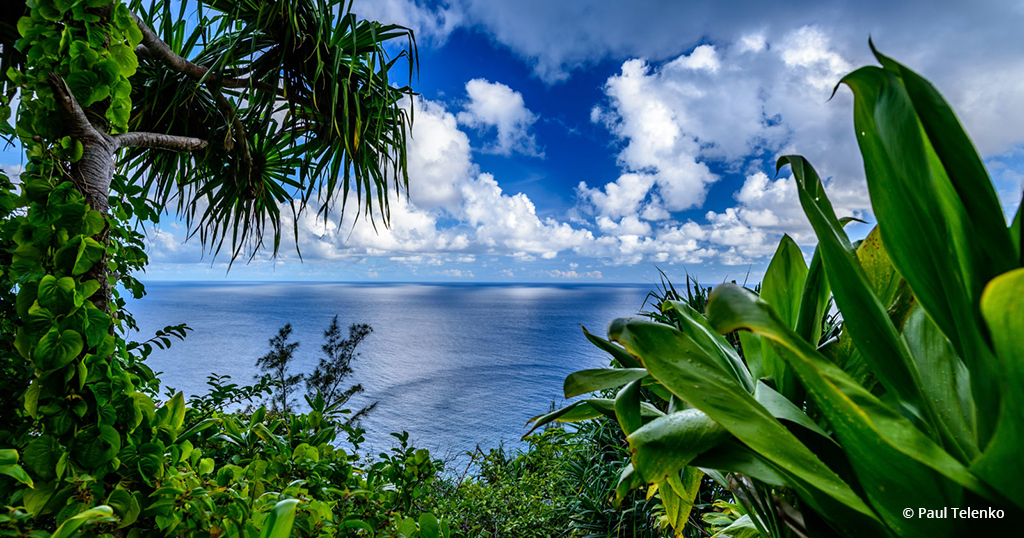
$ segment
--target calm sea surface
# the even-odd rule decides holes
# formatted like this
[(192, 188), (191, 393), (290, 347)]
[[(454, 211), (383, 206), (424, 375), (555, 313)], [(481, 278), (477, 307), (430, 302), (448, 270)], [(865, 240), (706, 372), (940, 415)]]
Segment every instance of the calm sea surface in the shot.
[(254, 360), (269, 350), (268, 340), (287, 322), (293, 325), (292, 341), (300, 341), (294, 372), (311, 372), (318, 359), (324, 331), (336, 313), (345, 336), (350, 323), (369, 323), (375, 331), (360, 346), (351, 383), (361, 383), (367, 391), (351, 403), (356, 408), (373, 401), (380, 403), (364, 422), (369, 448), (378, 451), (391, 447), (389, 432), (407, 430), (417, 445), (432, 449), (438, 456), (517, 442), (529, 417), (547, 411), (553, 398), (561, 403), (563, 377), (577, 369), (607, 366), (607, 357), (584, 338), (580, 325), (602, 336), (611, 319), (636, 314), (651, 286), (464, 285), (293, 283), (155, 283), (147, 284), (148, 296), (128, 304), (143, 332), (135, 338), (142, 341), (164, 326), (185, 323), (194, 329), (183, 342), (175, 342), (170, 350), (155, 351), (148, 362), (166, 387), (173, 387), (189, 395), (206, 392), (206, 376), (213, 372), (231, 375), (234, 382), (249, 384), (256, 373)]

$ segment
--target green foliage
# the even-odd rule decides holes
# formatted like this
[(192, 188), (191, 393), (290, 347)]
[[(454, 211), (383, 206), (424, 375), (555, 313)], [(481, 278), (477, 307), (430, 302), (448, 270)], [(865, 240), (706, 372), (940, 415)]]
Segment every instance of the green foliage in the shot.
[[(304, 382), (308, 398), (322, 397), (328, 407), (344, 407), (351, 397), (365, 391), (360, 384), (345, 388), (341, 385), (353, 373), (351, 361), (359, 356), (355, 349), (373, 330), (367, 324), (352, 324), (349, 328), (349, 338), (342, 338), (336, 315), (324, 335), (324, 343), (321, 348), (323, 354), (312, 374), (290, 374), (299, 342), (288, 342), (293, 329), (289, 323), (283, 326), (275, 337), (270, 339), (270, 352), (256, 360), (256, 366), (266, 373), (269, 382), (266, 386), (272, 413), (290, 413), (293, 408), (296, 387)], [(357, 411), (348, 418), (348, 424), (355, 424), (375, 407), (374, 403)]]
[[(328, 405), (336, 404), (343, 405), (352, 397), (363, 392), (363, 387), (359, 384), (343, 389), (342, 384), (353, 372), (351, 362), (360, 355), (355, 349), (373, 330), (368, 324), (350, 324), (348, 338), (342, 338), (338, 322), (338, 316), (335, 316), (324, 334), (325, 341), (321, 348), (323, 355), (314, 371), (306, 380), (308, 394), (321, 393)], [(350, 420), (357, 420), (371, 411), (377, 405), (375, 403), (356, 412)]]
[[(628, 448), (622, 434), (607, 420), (582, 424), (578, 431), (550, 427), (541, 434), (527, 437), (528, 447), (511, 453), (502, 447), (485, 452), (479, 450), (471, 454), (471, 461), (466, 469), (451, 469), (436, 482), (429, 492), (429, 502), (438, 513), (453, 521), (452, 535), (459, 537), (538, 537), (564, 536), (593, 538), (611, 536), (654, 537), (660, 535), (657, 512), (658, 500), (646, 498), (641, 491), (632, 493), (624, 504), (630, 508), (623, 510), (615, 510), (608, 500), (613, 494), (621, 467), (628, 461)], [(475, 470), (466, 476), (470, 467)]]
[(304, 374), (290, 374), (289, 372), (296, 348), (299, 346), (299, 342), (288, 342), (292, 329), (291, 324), (286, 324), (279, 330), (277, 335), (270, 339), (270, 352), (256, 360), (256, 366), (269, 375), (274, 382), (274, 391), (271, 397), (271, 412), (276, 413), (290, 413), (294, 402), (293, 394), (296, 386), (303, 382)]
[[(536, 418), (536, 422), (585, 419), (595, 412), (616, 417), (628, 437), (633, 463), (623, 471), (620, 493), (645, 483), (671, 483), (684, 492), (689, 469), (701, 469), (732, 490), (736, 504), (719, 504), (720, 515), (706, 515), (723, 535), (953, 536), (1007, 528), (1024, 513), (1024, 469), (1018, 456), (1024, 424), (1020, 399), (1024, 278), (1016, 222), (1007, 227), (985, 168), (947, 103), (925, 79), (876, 51), (881, 67), (863, 67), (842, 79), (855, 93), (854, 118), (878, 226), (864, 241), (853, 245), (846, 235), (813, 168), (801, 156), (782, 157), (778, 166), (791, 165), (802, 206), (820, 241), (808, 267), (797, 244), (785, 236), (770, 264), (758, 295), (732, 283), (720, 286), (707, 297), (706, 316), (682, 300), (663, 300), (653, 321), (624, 317), (609, 325), (609, 342), (587, 333), (587, 337), (611, 354), (624, 373), (576, 373), (565, 387), (606, 389), (623, 385), (612, 410), (587, 401)], [(933, 519), (903, 516), (906, 508), (969, 507), (1001, 509), (1002, 520)], [(644, 422), (636, 386), (671, 393), (665, 415)], [(671, 526), (682, 533), (683, 521), (673, 518)], [(839, 316), (827, 314), (833, 299)]]
[[(159, 402), (157, 381), (144, 359), (187, 334), (185, 325), (167, 327), (145, 342), (127, 342), (126, 335), (137, 327), (120, 293), (142, 298), (145, 288), (134, 277), (147, 263), (140, 226), (157, 221), (172, 199), (206, 245), (216, 249), (230, 234), (233, 257), (245, 246), (260, 248), (265, 224), (274, 232), (274, 253), (280, 239), (278, 203), (298, 197), (297, 211), (315, 196), (324, 217), (337, 190), (348, 196), (350, 173), (367, 212), (374, 193), (386, 218), (388, 176), (405, 185), (405, 134), (409, 119), (397, 101), (412, 91), (389, 83), (388, 73), (395, 63), (384, 51), (383, 42), (411, 34), (402, 28), (358, 20), (338, 2), (314, 1), (180, 3), (198, 8), (199, 25), (191, 41), (184, 39), (184, 16), (173, 17), (167, 2), (157, 14), (119, 0), (14, 0), (0, 19), (1, 81), (0, 136), (18, 135), (27, 161), (17, 192), (7, 177), (0, 177), (0, 364), (5, 383), (0, 400), (0, 534), (20, 536), (366, 536), (446, 537), (447, 524), (411, 506), (433, 474), (428, 453), (412, 450), (361, 470), (354, 455), (335, 446), (341, 410), (319, 398), (309, 399), (310, 412), (303, 415), (231, 414), (225, 408), (266, 394), (270, 379), (251, 387), (225, 386), (189, 401), (175, 391)], [(209, 149), (195, 158), (144, 150), (154, 140), (181, 139), (202, 137), (188, 147)], [(8, 125), (10, 97), (18, 90), (21, 98), (17, 126)], [(153, 131), (141, 146), (120, 135), (142, 127)], [(271, 118), (282, 106), (288, 110), (280, 127)], [(209, 209), (196, 218), (197, 203)], [(166, 42), (148, 28), (156, 25)]]
[[(68, 86), (83, 108), (91, 108), (102, 115), (110, 131), (119, 133), (127, 130), (132, 103), (130, 78), (135, 74), (138, 64), (134, 48), (141, 43), (142, 35), (132, 18), (127, 6), (117, 0), (91, 0), (76, 2), (57, 0), (35, 0), (29, 4), (29, 13), (16, 24), (21, 37), (15, 45), (25, 56), (23, 70), (10, 71), (11, 83), (22, 90), (16, 134), (24, 140), (40, 139), (55, 142), (53, 147), (63, 159), (75, 162), (81, 155), (81, 142), (66, 138), (60, 113), (46, 79), (53, 73), (65, 78)], [(29, 147), (29, 157), (42, 156)]]

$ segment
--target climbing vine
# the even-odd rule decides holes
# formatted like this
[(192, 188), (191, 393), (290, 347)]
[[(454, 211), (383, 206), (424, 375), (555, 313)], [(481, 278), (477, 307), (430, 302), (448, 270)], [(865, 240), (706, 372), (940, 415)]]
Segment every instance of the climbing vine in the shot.
[[(1, 134), (16, 134), (24, 149), (26, 164), (16, 184), (0, 174), (0, 369), (6, 386), (0, 398), (0, 506), (0, 535), (68, 536), (288, 536), (290, 528), (304, 536), (345, 536), (364, 531), (382, 536), (447, 536), (447, 526), (425, 513), (415, 521), (413, 499), (433, 476), (434, 464), (424, 452), (406, 448), (368, 471), (354, 472), (355, 455), (333, 446), (339, 434), (339, 410), (326, 406), (322, 399), (309, 401), (310, 414), (270, 418), (263, 409), (246, 418), (221, 408), (199, 417), (180, 392), (159, 402), (159, 383), (144, 361), (153, 346), (125, 340), (135, 324), (120, 293), (141, 297), (145, 289), (133, 276), (146, 266), (143, 237), (135, 227), (140, 221), (157, 221), (161, 209), (149, 201), (144, 189), (116, 171), (114, 158), (120, 148), (146, 146), (169, 140), (185, 151), (206, 146), (206, 141), (146, 133), (148, 139), (126, 137), (132, 108), (132, 78), (139, 66), (136, 48), (143, 41), (142, 25), (120, 0), (28, 0), (26, 15), (19, 20), (17, 48), (24, 56), (24, 64), (5, 73), (21, 100), (13, 130), (5, 120)], [(164, 348), (167, 334), (184, 338), (186, 329), (179, 325), (161, 333)], [(0, 114), (9, 117), (9, 95), (5, 95)]]

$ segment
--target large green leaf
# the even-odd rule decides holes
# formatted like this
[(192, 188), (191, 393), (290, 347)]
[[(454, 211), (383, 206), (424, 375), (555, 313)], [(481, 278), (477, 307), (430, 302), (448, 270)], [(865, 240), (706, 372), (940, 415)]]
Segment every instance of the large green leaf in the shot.
[(721, 335), (714, 331), (702, 313), (696, 311), (684, 302), (678, 301), (666, 301), (666, 308), (679, 313), (678, 320), (678, 329), (694, 342), (695, 346), (708, 352), (708, 357), (718, 363), (723, 372), (727, 372), (748, 392), (754, 392), (754, 381), (745, 365), (729, 342)]
[[(592, 398), (577, 401), (563, 408), (531, 418), (526, 425), (534, 424), (523, 437), (530, 435), (536, 429), (551, 422), (578, 422), (604, 416), (616, 420), (615, 405), (615, 400), (604, 398)], [(644, 422), (664, 415), (664, 413), (648, 402), (640, 402), (640, 415)]]
[(1002, 372), (1006, 390), (995, 432), (981, 457), (972, 465), (971, 469), (1018, 505), (1024, 509), (1024, 460), (1021, 456), (1021, 448), (1024, 441), (1024, 337), (1024, 267), (1007, 273), (992, 280), (985, 289), (981, 302), (981, 309), (998, 356), (1005, 368)]
[(829, 440), (834, 442), (828, 434), (790, 400), (759, 380), (755, 389), (754, 396), (757, 401), (776, 418), (800, 425), (807, 429), (816, 433)]
[[(898, 75), (899, 70), (865, 67), (853, 72), (842, 79), (854, 92), (854, 123), (864, 163), (873, 210), (878, 221), (884, 244), (896, 268), (907, 282), (921, 305), (951, 342), (971, 372), (972, 387), (978, 408), (979, 443), (984, 444), (992, 433), (998, 413), (1000, 393), (998, 364), (983, 336), (978, 305), (982, 289), (997, 268), (1005, 265), (1005, 254), (992, 259), (979, 238), (988, 227), (976, 228), (934, 146), (941, 144), (947, 161), (952, 163), (950, 153), (961, 143), (953, 133), (929, 132), (923, 127), (915, 107), (931, 108), (935, 103), (914, 102)], [(967, 188), (967, 176), (973, 173), (970, 166), (955, 170), (962, 188)], [(972, 208), (976, 210), (986, 207), (985, 196), (972, 196)], [(971, 185), (988, 183), (987, 175), (970, 178)], [(858, 316), (836, 301), (848, 318)], [(974, 152), (968, 142), (955, 151)], [(861, 348), (864, 357), (870, 361), (871, 351)], [(882, 355), (895, 364), (893, 354)], [(1002, 224), (998, 233), (1006, 237)], [(859, 346), (863, 341), (854, 335)]]
[(43, 480), (51, 480), (57, 477), (56, 468), (59, 460), (64, 452), (58, 441), (49, 435), (42, 435), (29, 442), (24, 452), (24, 465), (37, 477)]
[(810, 343), (817, 345), (821, 335), (823, 314), (831, 294), (831, 289), (826, 278), (822, 261), (820, 250), (815, 248), (800, 297), (800, 304), (796, 324), (794, 328), (799, 335)]
[(622, 368), (643, 368), (638, 360), (622, 348), (610, 342), (587, 331), (586, 327), (582, 327), (583, 332), (588, 340), (601, 349), (609, 353)]
[(85, 334), (87, 345), (91, 347), (97, 347), (109, 332), (112, 320), (108, 314), (97, 308), (87, 308), (86, 309), (87, 324), (85, 330)]
[(799, 156), (784, 156), (778, 160), (778, 168), (790, 163), (797, 184), (800, 202), (817, 236), (828, 281), (833, 291), (835, 301), (844, 317), (844, 329), (849, 331), (862, 357), (885, 388), (899, 398), (909, 411), (930, 427), (934, 427), (933, 413), (920, 388), (920, 377), (909, 351), (889, 317), (887, 310), (872, 290), (872, 286), (825, 193), (818, 175), (806, 160)]
[(90, 426), (76, 436), (71, 452), (84, 469), (99, 469), (113, 459), (121, 449), (121, 438), (119, 432), (111, 426), (105, 424), (98, 426)]
[(713, 292), (708, 307), (708, 320), (723, 333), (744, 329), (754, 331), (775, 342), (777, 349), (796, 371), (812, 399), (821, 410), (839, 439), (866, 494), (887, 525), (901, 536), (949, 536), (953, 530), (948, 522), (904, 517), (902, 510), (908, 506), (959, 506), (963, 501), (962, 486), (992, 500), (993, 493), (962, 465), (908, 420), (875, 397), (788, 328), (771, 307), (746, 290), (734, 285), (722, 285)]
[[(808, 271), (803, 255), (798, 246), (788, 235), (784, 234), (763, 278), (760, 297), (773, 306), (787, 325), (792, 328), (796, 328), (801, 307), (802, 297)], [(773, 377), (779, 393), (794, 402), (802, 402), (803, 390), (794, 374), (784, 361), (775, 353), (769, 342), (763, 340), (761, 358), (764, 375)]]
[[(771, 485), (792, 487), (802, 495), (810, 493), (801, 481), (792, 479), (790, 474), (734, 438), (696, 456), (690, 464), (703, 469), (711, 475), (722, 475), (719, 471), (739, 473)], [(724, 479), (719, 481), (727, 488), (727, 483)], [(820, 499), (828, 498), (821, 495)]]
[(902, 278), (893, 265), (882, 241), (879, 227), (875, 226), (867, 236), (862, 240), (857, 248), (857, 257), (877, 298), (884, 307), (890, 309), (898, 298)]
[[(890, 319), (898, 330), (903, 324), (904, 306), (912, 306), (913, 297), (893, 266), (886, 253), (876, 225), (856, 249), (857, 256), (874, 293), (890, 315)], [(837, 341), (832, 342), (819, 350), (860, 383), (870, 390), (875, 386), (876, 380), (871, 370), (854, 343), (853, 337), (849, 331), (843, 330)]]
[(829, 516), (845, 525), (868, 532), (879, 529), (871, 523), (875, 515), (844, 481), (830, 469), (751, 395), (712, 353), (675, 328), (637, 318), (624, 318), (613, 321), (609, 328), (609, 338), (622, 344), (630, 353), (640, 357), (650, 373), (675, 395), (701, 411), (746, 444), (782, 469), (791, 483), (797, 484), (805, 492), (801, 497), (812, 503), (822, 503), (821, 496), (828, 496), (847, 508), (848, 512), (833, 511)]
[(628, 436), (643, 426), (643, 421), (641, 413), (641, 384), (640, 380), (634, 380), (621, 389), (618, 393), (615, 400), (615, 412), (616, 418), (624, 434)]
[(82, 275), (101, 259), (104, 253), (104, 247), (94, 239), (81, 235), (77, 235), (69, 240), (67, 244), (54, 256), (59, 267), (74, 275)]
[(704, 473), (696, 468), (688, 466), (681, 473), (672, 473), (664, 480), (655, 485), (663, 505), (665, 512), (664, 516), (669, 525), (674, 529), (677, 536), (681, 534), (688, 521), (691, 512), (694, 506), (694, 501), (700, 489)]
[(962, 204), (974, 231), (969, 241), (978, 245), (983, 253), (985, 261), (979, 268), (986, 272), (980, 278), (986, 281), (1017, 266), (1000, 203), (982, 160), (951, 107), (931, 83), (910, 69), (881, 54), (872, 46), (873, 51), (885, 69), (897, 75), (901, 80), (926, 136), (943, 167)]
[(264, 522), (264, 526), (260, 534), (260, 538), (289, 538), (294, 522), (296, 509), (299, 499), (286, 499), (278, 502), (268, 515)]
[(26, 471), (19, 465), (16, 464), (12, 465), (0, 465), (0, 474), (10, 477), (24, 485), (30, 488), (34, 487), (33, 481)]
[(924, 391), (931, 402), (939, 420), (938, 424), (944, 430), (947, 450), (965, 464), (977, 457), (979, 450), (974, 437), (974, 422), (975, 410), (970, 391), (969, 374), (947, 339), (921, 308), (915, 308), (904, 326), (903, 334), (919, 367)]
[(566, 377), (564, 384), (564, 395), (566, 399), (592, 392), (609, 389), (618, 388), (635, 380), (642, 379), (648, 375), (646, 370), (641, 368), (603, 368), (577, 371)]
[(74, 300), (75, 284), (74, 280), (70, 277), (57, 278), (51, 275), (46, 275), (39, 281), (38, 288), (38, 300), (40, 305), (56, 314), (65, 314), (74, 307)]
[(84, 511), (73, 516), (64, 521), (51, 536), (51, 538), (70, 538), (77, 535), (78, 529), (85, 524), (98, 519), (112, 518), (113, 514), (113, 510), (109, 506), (103, 505)]
[(440, 527), (437, 519), (432, 513), (422, 513), (419, 518), (419, 522), (420, 538), (439, 538), (440, 534)]
[(798, 314), (800, 309), (801, 295), (808, 272), (808, 267), (804, 260), (802, 252), (795, 242), (787, 235), (783, 235), (775, 253), (770, 262), (762, 283), (760, 297), (775, 308), (782, 320), (790, 327), (795, 327)]
[(658, 418), (631, 433), (628, 438), (631, 452), (634, 471), (647, 483), (657, 483), (667, 479), (672, 475), (677, 475), (694, 458), (704, 452), (713, 448), (730, 437), (729, 432), (699, 409), (688, 409)]
[(42, 371), (50, 371), (62, 368), (75, 359), (83, 349), (84, 343), (80, 333), (70, 329), (63, 331), (54, 326), (41, 338), (33, 352), (33, 364)]
[(711, 537), (712, 538), (762, 538), (762, 535), (755, 525), (749, 514), (745, 514), (732, 523)]
[(746, 332), (741, 332), (738, 336), (746, 365), (753, 379), (760, 379), (766, 376), (763, 365), (762, 354), (763, 347), (760, 337), (752, 333)]

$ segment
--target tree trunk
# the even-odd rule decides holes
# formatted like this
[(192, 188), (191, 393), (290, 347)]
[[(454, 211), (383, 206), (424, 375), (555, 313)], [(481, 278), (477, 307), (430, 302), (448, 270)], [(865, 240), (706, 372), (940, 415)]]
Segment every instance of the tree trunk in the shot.
[[(48, 78), (57, 103), (61, 110), (67, 125), (67, 134), (82, 144), (83, 148), (82, 158), (71, 165), (71, 179), (91, 209), (99, 211), (106, 221), (108, 215), (109, 195), (114, 169), (114, 157), (117, 147), (114, 138), (92, 124), (62, 78), (52, 73)], [(94, 305), (105, 313), (110, 314), (111, 287), (108, 277), (107, 256), (105, 252), (99, 262), (93, 265), (83, 276), (85, 280), (94, 279), (100, 284), (100, 289), (92, 298)], [(106, 248), (109, 244), (109, 222), (95, 239)]]
[[(56, 100), (66, 123), (66, 134), (83, 145), (82, 157), (71, 166), (71, 180), (82, 194), (90, 208), (101, 213), (106, 220), (108, 216), (110, 188), (115, 168), (115, 156), (119, 149), (129, 147), (150, 147), (189, 152), (206, 146), (205, 140), (154, 133), (134, 132), (111, 136), (104, 131), (105, 126), (93, 124), (61, 77), (51, 73), (48, 78)], [(100, 290), (92, 297), (93, 304), (110, 315), (109, 301), (111, 296), (107, 258), (105, 252), (100, 261), (92, 266), (84, 275), (85, 280), (94, 279), (100, 284)], [(109, 222), (95, 239), (105, 247), (109, 245)]]

